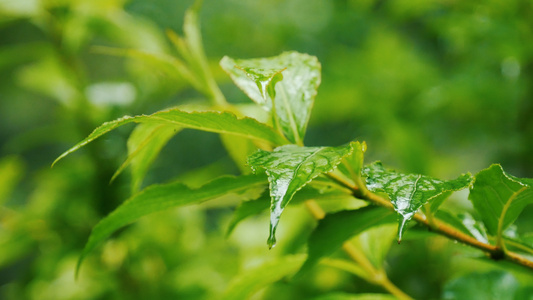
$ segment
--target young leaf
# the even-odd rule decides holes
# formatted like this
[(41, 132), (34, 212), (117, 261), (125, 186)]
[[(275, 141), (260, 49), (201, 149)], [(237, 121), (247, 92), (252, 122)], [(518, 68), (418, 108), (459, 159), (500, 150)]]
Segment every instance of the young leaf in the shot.
[(445, 285), (442, 298), (447, 300), (458, 299), (480, 300), (493, 299), (504, 300), (508, 299), (510, 300), (519, 299), (515, 297), (520, 288), (520, 284), (512, 274), (501, 271), (492, 271), (488, 273), (472, 273), (455, 279)]
[(130, 135), (127, 142), (128, 150), (128, 157), (115, 173), (113, 176), (112, 181), (117, 176), (129, 165), (131, 165), (132, 181), (132, 192), (138, 192), (143, 179), (149, 167), (164, 146), (180, 129), (180, 128), (173, 125), (163, 124), (155, 124), (145, 123), (143, 124), (139, 124)]
[(367, 188), (372, 191), (382, 191), (388, 194), (395, 209), (399, 216), (398, 240), (400, 243), (402, 236), (404, 227), (421, 206), (432, 201), (442, 194), (447, 192), (460, 190), (468, 187), (472, 179), (470, 174), (466, 174), (459, 176), (456, 180), (443, 181), (422, 175), (410, 174), (403, 174), (390, 170), (385, 169), (381, 163), (377, 162), (368, 166), (363, 169), (363, 173), (366, 178)]
[(274, 126), (280, 129), (291, 142), (301, 145), (303, 140), (310, 114), (321, 78), (320, 73), (321, 67), (316, 57), (295, 52), (285, 52), (278, 56), (265, 58), (242, 60), (225, 57), (220, 62), (221, 66), (230, 76), (237, 86), (243, 90), (251, 99), (272, 113)]
[(179, 182), (175, 183), (157, 185), (153, 185), (145, 189), (127, 200), (110, 214), (99, 222), (93, 229), (86, 245), (78, 262), (78, 270), (85, 256), (97, 246), (102, 241), (110, 236), (113, 232), (122, 227), (133, 222), (142, 217), (152, 213), (175, 207), (200, 203), (205, 201), (219, 198), (224, 196), (237, 197), (243, 199), (253, 199), (259, 196), (264, 189), (265, 179), (260, 176), (249, 176), (233, 177), (227, 176), (216, 179), (199, 188), (193, 189)]
[(255, 140), (264, 142), (275, 145), (281, 145), (288, 142), (272, 128), (251, 118), (237, 118), (234, 114), (227, 112), (216, 112), (212, 111), (196, 112), (187, 112), (176, 109), (171, 109), (158, 112), (151, 115), (141, 115), (133, 117), (129, 116), (125, 116), (116, 120), (104, 123), (93, 131), (88, 137), (58, 157), (51, 166), (64, 157), (89, 143), (95, 139), (112, 130), (118, 127), (132, 122), (141, 123), (163, 124), (183, 127), (212, 132), (230, 134), (244, 137)]
[(297, 191), (319, 175), (332, 171), (342, 160), (346, 155), (351, 154), (353, 143), (348, 144), (350, 145), (338, 147), (302, 147), (294, 145), (287, 145), (276, 148), (271, 152), (260, 150), (249, 157), (248, 164), (253, 168), (254, 172), (261, 168), (266, 171), (270, 184), (271, 205), (270, 230), (270, 234), (268, 240), (268, 244), (270, 248), (276, 244), (275, 233), (281, 213)]
[(308, 258), (297, 275), (301, 275), (309, 270), (322, 258), (330, 255), (340, 248), (345, 241), (354, 236), (374, 226), (395, 222), (395, 218), (393, 213), (387, 209), (380, 207), (369, 206), (357, 210), (343, 211), (333, 214), (329, 214), (323, 219), (319, 221), (318, 225), (309, 238), (308, 243)]
[(484, 223), (489, 234), (495, 236), (501, 241), (502, 235), (505, 229), (515, 221), (526, 205), (533, 203), (533, 179), (521, 179), (510, 175), (505, 172), (500, 165), (495, 164), (490, 167), (478, 173), (471, 188), (469, 197)]
[(231, 282), (221, 299), (224, 300), (244, 300), (249, 299), (254, 293), (267, 286), (283, 278), (296, 272), (303, 262), (304, 258), (303, 255), (297, 255), (295, 256), (285, 256), (278, 258), (272, 262), (268, 262), (256, 268), (242, 274)]

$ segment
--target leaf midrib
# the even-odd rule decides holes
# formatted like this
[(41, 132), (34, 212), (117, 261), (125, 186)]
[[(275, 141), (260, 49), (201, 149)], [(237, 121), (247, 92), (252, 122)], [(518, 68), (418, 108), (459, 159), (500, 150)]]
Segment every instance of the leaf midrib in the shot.
[[(302, 165), (306, 163), (306, 162), (310, 160), (310, 158), (317, 154), (319, 152), (323, 150), (324, 150), (324, 148), (320, 148), (316, 150), (308, 156), (301, 162), (298, 164), (292, 173), (291, 184), (289, 184), (289, 187), (293, 186), (292, 185), (292, 183), (299, 171)], [(282, 200), (282, 204), (287, 194), (286, 192), (285, 194), (281, 200)], [(305, 184), (299, 188), (295, 189), (295, 192), (304, 186)], [(290, 199), (288, 199), (287, 202), (290, 201)], [(289, 189), (290, 188), (287, 188), (287, 192)]]
[(280, 86), (281, 98), (285, 107), (286, 107), (290, 126), (292, 131), (293, 131), (295, 139), (295, 143), (300, 146), (303, 146), (303, 142), (299, 134), (299, 132), (297, 126), (293, 117), (293, 113), (288, 99), (287, 94), (284, 83), (282, 82), (278, 85)]

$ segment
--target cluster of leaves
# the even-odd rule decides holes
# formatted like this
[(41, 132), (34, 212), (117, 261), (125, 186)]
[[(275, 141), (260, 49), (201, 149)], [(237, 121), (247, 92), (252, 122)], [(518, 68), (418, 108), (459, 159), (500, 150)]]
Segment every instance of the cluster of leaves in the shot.
[[(213, 201), (228, 197), (242, 201), (235, 211), (231, 229), (244, 219), (270, 207), (270, 233), (267, 243), (270, 248), (276, 244), (276, 232), (284, 210), (290, 202), (305, 203), (316, 218), (321, 219), (307, 241), (307, 258), (287, 256), (273, 265), (264, 266), (271, 275), (260, 278), (248, 276), (228, 288), (227, 299), (243, 299), (263, 286), (298, 271), (299, 277), (321, 261), (328, 263), (327, 257), (342, 247), (359, 265), (344, 261), (328, 261), (332, 265), (351, 270), (356, 275), (382, 286), (397, 297), (409, 299), (383, 276), (382, 259), (363, 253), (352, 247), (350, 239), (363, 233), (384, 235), (378, 229), (386, 228), (389, 233), (397, 233), (390, 224), (398, 223), (397, 237), (400, 242), (410, 220), (414, 219), (439, 233), (481, 249), (494, 258), (508, 260), (533, 269), (531, 242), (526, 238), (514, 235), (511, 226), (526, 205), (533, 203), (533, 180), (517, 178), (505, 172), (500, 165), (493, 165), (475, 175), (465, 174), (453, 180), (442, 180), (418, 174), (403, 174), (386, 168), (379, 162), (363, 165), (366, 143), (354, 141), (340, 147), (305, 147), (303, 142), (312, 107), (321, 79), (319, 62), (314, 56), (289, 51), (275, 57), (242, 60), (224, 57), (219, 64), (233, 81), (269, 117), (256, 119), (238, 107), (228, 104), (213, 80), (205, 60), (197, 27), (197, 7), (187, 12), (184, 38), (169, 34), (182, 58), (167, 57), (129, 51), (121, 54), (149, 57), (169, 66), (213, 101), (213, 108), (175, 107), (148, 115), (128, 116), (103, 124), (82, 141), (60, 156), (57, 161), (117, 127), (130, 123), (139, 123), (128, 140), (128, 157), (116, 175), (130, 164), (133, 178), (133, 195), (95, 226), (79, 260), (79, 264), (100, 243), (120, 228), (137, 220), (142, 216), (174, 207)], [(191, 187), (179, 182), (152, 185), (138, 192), (149, 165), (169, 139), (183, 128), (219, 133), (230, 154), (243, 170), (243, 175), (221, 177), (197, 187)], [(467, 189), (478, 216), (455, 215), (438, 208), (452, 192)], [(326, 212), (316, 204), (333, 197), (362, 199), (367, 204), (355, 209), (342, 205)], [(451, 284), (444, 295), (450, 298), (460, 296), (462, 285), (468, 283)], [(270, 204), (266, 206), (263, 192), (268, 185)], [(525, 292), (512, 285), (516, 294)], [(244, 171), (248, 165), (255, 174)], [(328, 299), (345, 299), (338, 295)], [(493, 280), (505, 275), (495, 274)], [(474, 277), (471, 282), (481, 279)]]

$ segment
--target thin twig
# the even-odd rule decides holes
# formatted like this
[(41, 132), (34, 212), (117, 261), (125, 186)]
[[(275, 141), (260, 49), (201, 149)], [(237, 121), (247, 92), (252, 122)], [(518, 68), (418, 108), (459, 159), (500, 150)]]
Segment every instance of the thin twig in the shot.
[[(459, 242), (481, 250), (488, 254), (492, 258), (496, 260), (501, 259), (505, 259), (516, 264), (532, 269), (533, 269), (533, 262), (524, 258), (518, 254), (511, 251), (505, 250), (500, 247), (486, 243), (484, 243), (460, 231), (435, 217), (431, 222), (424, 216), (417, 212), (413, 217), (414, 220), (427, 227), (433, 232), (437, 233)], [(327, 175), (341, 185), (345, 187), (351, 188), (354, 196), (360, 199), (366, 200), (374, 204), (385, 207), (389, 209), (394, 210), (392, 203), (387, 199), (379, 195), (366, 190), (363, 194), (355, 185), (350, 186), (345, 180), (339, 181), (339, 177), (331, 174)]]

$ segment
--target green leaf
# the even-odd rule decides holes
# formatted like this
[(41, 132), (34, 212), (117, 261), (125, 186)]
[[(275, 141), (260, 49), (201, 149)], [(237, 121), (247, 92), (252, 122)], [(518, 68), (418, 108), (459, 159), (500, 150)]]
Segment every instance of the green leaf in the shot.
[(386, 256), (388, 253), (396, 235), (396, 230), (395, 226), (392, 222), (391, 224), (384, 224), (370, 228), (358, 235), (353, 239), (351, 241), (356, 247), (362, 251), (369, 260), (377, 269), (381, 269)]
[(533, 203), (533, 190), (531, 187), (533, 184), (533, 180), (529, 179), (521, 179), (510, 175), (505, 172), (500, 165), (495, 164), (486, 169), (479, 172), (475, 177), (474, 182), (471, 188), (469, 197), (484, 223), (489, 234), (495, 236), (501, 241), (504, 230), (515, 221), (526, 205)]
[(446, 284), (443, 292), (442, 299), (450, 300), (455, 299), (483, 300), (490, 299), (507, 300), (505, 299), (513, 300), (518, 298), (514, 298), (520, 287), (519, 283), (515, 277), (509, 273), (501, 271), (493, 271), (486, 273), (472, 273), (455, 279)]
[(116, 120), (104, 123), (93, 131), (88, 137), (58, 157), (54, 162), (52, 166), (58, 161), (69, 154), (75, 151), (104, 134), (120, 126), (133, 122), (140, 123), (163, 124), (212, 132), (228, 134), (244, 137), (254, 140), (274, 145), (281, 145), (288, 142), (272, 128), (251, 118), (238, 118), (233, 114), (229, 112), (217, 112), (213, 111), (193, 112), (187, 112), (177, 109), (171, 109), (163, 111), (157, 112), (151, 115), (141, 115), (133, 117), (129, 116), (125, 116)]
[(399, 216), (398, 242), (402, 240), (403, 230), (406, 224), (418, 210), (421, 206), (434, 200), (444, 193), (451, 191), (456, 191), (468, 187), (471, 182), (472, 178), (470, 174), (464, 174), (454, 180), (444, 181), (432, 178), (427, 176), (414, 174), (403, 174), (390, 170), (385, 169), (379, 161), (364, 168), (363, 173), (366, 178), (367, 188), (372, 191), (381, 191), (387, 193), (390, 198), (395, 210)]
[(192, 189), (180, 182), (150, 186), (127, 200), (110, 214), (99, 222), (93, 229), (86, 245), (78, 262), (78, 270), (85, 256), (90, 252), (102, 241), (107, 238), (118, 229), (137, 220), (142, 217), (152, 213), (175, 207), (200, 203), (205, 201), (218, 199), (224, 196), (245, 199), (256, 198), (264, 189), (265, 179), (260, 176), (246, 175), (248, 176), (235, 177), (227, 176), (216, 179), (198, 188)]
[(231, 282), (224, 294), (222, 298), (224, 300), (245, 300), (250, 298), (254, 293), (267, 286), (283, 278), (296, 272), (303, 262), (305, 257), (301, 255), (296, 256), (285, 256), (278, 258), (272, 262), (268, 262), (260, 266), (240, 275)]
[(332, 294), (328, 294), (313, 298), (311, 299), (314, 300), (394, 300), (398, 299), (395, 296), (386, 294), (357, 294), (335, 293), (330, 293)]
[[(349, 209), (356, 209), (367, 205), (367, 203), (361, 200), (354, 198), (349, 191), (329, 187), (322, 187), (322, 184), (316, 184), (318, 178), (296, 193), (291, 201), (294, 204), (300, 204), (306, 201), (311, 200), (317, 201), (326, 212), (333, 211), (337, 211)], [(270, 205), (270, 195), (266, 195), (255, 200), (244, 201), (236, 208), (227, 230), (227, 235), (229, 236), (236, 226), (242, 221), (247, 218), (260, 213), (263, 211), (268, 209)]]
[(112, 181), (129, 165), (131, 165), (132, 181), (132, 190), (134, 193), (139, 191), (142, 181), (150, 166), (169, 139), (173, 137), (181, 128), (173, 125), (163, 124), (154, 124), (146, 123), (144, 124), (139, 124), (130, 135), (127, 142), (128, 152), (128, 157), (115, 173), (110, 181)]
[(365, 142), (354, 142), (353, 147), (354, 150), (351, 155), (345, 157), (346, 163), (339, 166), (339, 170), (340, 170), (346, 175), (353, 179), (360, 178), (363, 167), (364, 158), (364, 154), (366, 151), (367, 146)]
[(249, 157), (248, 163), (255, 172), (260, 168), (266, 170), (270, 184), (271, 205), (270, 230), (270, 234), (268, 240), (268, 244), (270, 248), (276, 244), (275, 233), (282, 212), (297, 191), (319, 175), (332, 171), (342, 160), (345, 156), (351, 154), (353, 143), (348, 144), (350, 145), (338, 147), (302, 147), (294, 145), (287, 145), (276, 148), (271, 152), (260, 150)]
[(386, 208), (370, 206), (356, 210), (344, 211), (332, 214), (329, 214), (323, 219), (319, 221), (318, 225), (309, 238), (308, 243), (308, 258), (297, 275), (298, 276), (302, 275), (309, 270), (323, 257), (329, 256), (339, 249), (346, 240), (368, 229), (378, 225), (395, 222), (395, 217), (393, 213)]
[(254, 200), (246, 201), (241, 202), (234, 212), (226, 233), (226, 236), (229, 236), (238, 224), (243, 220), (251, 216), (256, 215), (268, 209), (270, 201), (268, 195), (264, 196)]
[(436, 213), (436, 217), (440, 220), (469, 235), (484, 243), (488, 243), (488, 239), (485, 228), (481, 222), (477, 222), (470, 214), (466, 213), (462, 213), (455, 216), (448, 212), (443, 210), (441, 210)]
[(295, 52), (286, 52), (274, 57), (242, 60), (225, 57), (220, 62), (221, 66), (230, 76), (237, 86), (243, 90), (251, 99), (272, 113), (274, 127), (280, 129), (291, 142), (301, 145), (304, 137), (316, 93), (321, 80), (320, 73), (321, 67), (316, 57)]

